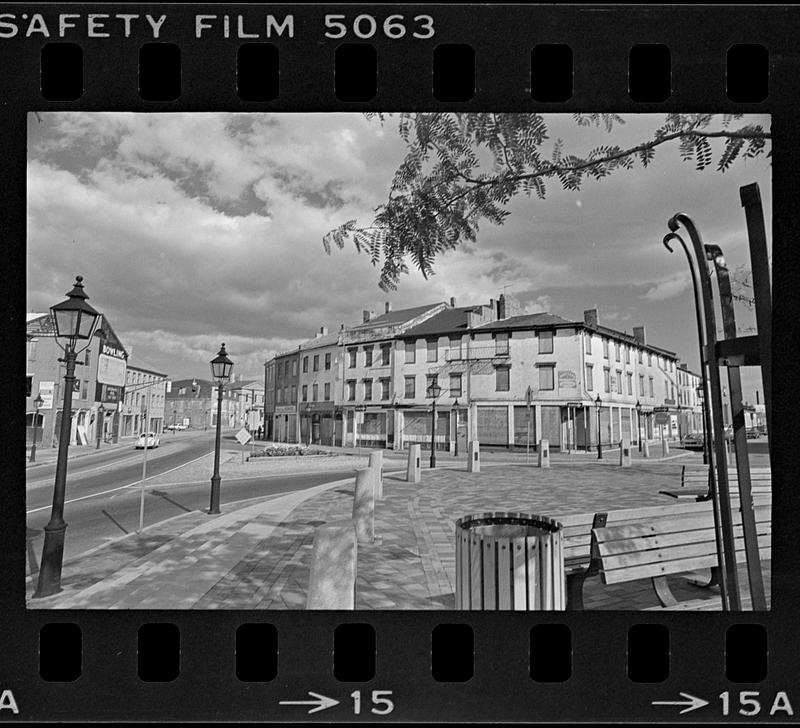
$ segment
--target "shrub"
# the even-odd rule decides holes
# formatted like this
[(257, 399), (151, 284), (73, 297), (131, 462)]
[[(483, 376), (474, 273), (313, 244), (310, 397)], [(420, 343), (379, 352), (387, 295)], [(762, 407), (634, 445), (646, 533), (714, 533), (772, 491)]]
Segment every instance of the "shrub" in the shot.
[(252, 458), (263, 457), (303, 456), (312, 455), (331, 455), (331, 453), (322, 450), (295, 445), (296, 446), (278, 447), (268, 447), (253, 453), (248, 459)]

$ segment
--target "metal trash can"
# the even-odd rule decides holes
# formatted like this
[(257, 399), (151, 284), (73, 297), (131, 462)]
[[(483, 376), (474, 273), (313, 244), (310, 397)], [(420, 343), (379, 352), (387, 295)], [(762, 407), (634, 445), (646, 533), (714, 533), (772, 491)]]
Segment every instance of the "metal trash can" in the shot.
[(562, 524), (554, 519), (534, 514), (496, 512), (470, 515), (457, 519), (455, 538), (456, 578), (455, 609), (485, 610), (564, 610), (566, 606), (566, 590), (562, 541)]

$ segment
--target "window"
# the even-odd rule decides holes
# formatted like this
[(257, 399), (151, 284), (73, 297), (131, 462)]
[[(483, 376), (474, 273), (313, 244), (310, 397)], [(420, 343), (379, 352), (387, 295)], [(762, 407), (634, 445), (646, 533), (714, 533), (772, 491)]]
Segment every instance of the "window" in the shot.
[[(291, 403), (293, 404), (297, 402), (297, 386), (292, 384), (291, 389)], [(296, 360), (294, 363), (297, 364)]]
[(589, 391), (593, 391), (593, 364), (585, 364), (585, 375), (586, 389)]
[(427, 362), (436, 362), (438, 358), (438, 339), (428, 339), (427, 342)]
[(631, 373), (627, 373), (627, 394), (632, 396), (633, 392), (633, 376)]
[(282, 404), (283, 402), (283, 390), (278, 388), (277, 393), (277, 404)]
[(368, 346), (364, 348), (365, 354), (365, 366), (370, 367), (373, 365), (373, 346)]
[(509, 335), (506, 331), (501, 333), (497, 333), (495, 337), (495, 354), (498, 356), (506, 356), (509, 352)]
[(606, 359), (610, 358), (609, 357), (609, 343), (608, 339), (603, 338), (602, 340), (603, 350), (603, 357)]
[(325, 383), (324, 386), (324, 400), (329, 402), (330, 398), (330, 383)]
[(621, 361), (620, 345), (619, 342), (615, 342), (615, 358), (617, 362)]
[(404, 398), (411, 399), (415, 398), (415, 384), (416, 376), (405, 376), (405, 387)]
[(179, 387), (178, 394), (180, 396), (184, 396), (186, 393), (186, 389), (185, 387), (181, 387), (180, 389)]
[(640, 396), (644, 396), (645, 392), (644, 383), (644, 375), (639, 375), (639, 394)]
[(624, 347), (625, 351), (625, 360), (626, 364), (630, 364), (631, 362), (631, 357), (630, 355), (631, 351), (630, 347)]
[(648, 366), (652, 366), (652, 355), (649, 351), (647, 357), (648, 362)]
[(29, 374), (26, 378), (26, 397), (31, 397), (32, 393), (33, 376)]
[(405, 363), (416, 363), (416, 341), (405, 341)]
[(432, 384), (437, 383), (438, 379), (438, 374), (427, 374), (426, 377), (426, 392), (425, 394), (427, 398), (431, 398), (431, 396), (428, 392)]
[(462, 376), (459, 372), (459, 374), (450, 374), (449, 388), (451, 397), (457, 398), (462, 396)]
[(292, 376), (296, 376), (297, 375), (298, 361), (299, 360), (295, 359), (293, 360), (292, 361)]
[(372, 379), (365, 379), (363, 383), (364, 385), (364, 400), (368, 401), (372, 400)]
[(538, 333), (539, 345), (539, 354), (549, 354), (553, 353), (553, 331), (542, 331)]
[(302, 385), (302, 401), (305, 402), (307, 401), (308, 387), (306, 384)]
[(390, 378), (383, 378), (380, 380), (381, 390), (381, 400), (389, 400), (390, 396)]
[(638, 362), (639, 364), (643, 364), (643, 352), (640, 348), (638, 351)]
[(304, 356), (303, 359), (303, 367), (302, 371), (305, 373), (309, 372), (308, 371), (308, 356)]
[(450, 358), (451, 360), (455, 359), (456, 360), (461, 359), (462, 337), (458, 336), (452, 336), (449, 338)]
[(391, 343), (381, 344), (381, 366), (388, 366), (390, 363)]
[(586, 354), (592, 354), (592, 335), (585, 331), (584, 336), (585, 344), (585, 348)]
[(610, 392), (610, 372), (609, 368), (605, 367), (604, 370), (604, 392)]
[(81, 398), (83, 399), (87, 399), (88, 395), (88, 381), (83, 379), (81, 393)]
[(90, 366), (91, 360), (91, 349), (87, 349), (85, 353), (84, 361), (84, 365), (86, 366)]
[(315, 372), (319, 371), (319, 355), (314, 355), (313, 360), (313, 371)]
[(507, 366), (496, 367), (496, 391), (509, 391), (509, 378), (510, 368)]
[(325, 369), (326, 371), (331, 369), (331, 354), (326, 352), (325, 357)]
[(623, 394), (622, 381), (622, 372), (617, 370), (616, 375), (616, 389), (619, 394)]
[(348, 367), (351, 368), (355, 368), (357, 359), (357, 348), (349, 348), (348, 351), (348, 358), (349, 356)]
[(347, 380), (347, 397), (348, 401), (355, 401), (355, 394), (356, 380)]
[(549, 365), (547, 366), (542, 366), (538, 367), (539, 379), (539, 390), (554, 390), (555, 386), (554, 373), (555, 369), (555, 365)]
[(654, 381), (653, 377), (649, 377), (649, 395), (651, 398), (654, 397)]

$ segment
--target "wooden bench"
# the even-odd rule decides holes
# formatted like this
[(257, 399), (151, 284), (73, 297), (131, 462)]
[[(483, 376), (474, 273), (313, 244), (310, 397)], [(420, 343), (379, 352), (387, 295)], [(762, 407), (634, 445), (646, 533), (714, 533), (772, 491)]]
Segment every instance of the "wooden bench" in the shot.
[[(695, 504), (704, 507), (693, 512), (666, 511), (657, 518), (644, 519), (639, 523), (614, 524), (592, 529), (591, 545), (592, 561), (596, 564), (603, 584), (616, 584), (650, 578), (662, 608), (694, 609), (713, 608), (714, 601), (706, 599), (679, 602), (672, 593), (667, 582), (668, 576), (717, 567), (717, 548), (711, 502), (706, 501)], [(771, 504), (758, 505), (754, 508), (759, 551), (762, 561), (771, 558)], [(746, 561), (740, 512), (737, 508), (734, 512), (734, 541), (737, 563)]]
[(599, 563), (592, 553), (591, 546), (593, 529), (614, 525), (634, 524), (671, 517), (690, 517), (699, 513), (711, 512), (710, 502), (693, 502), (625, 509), (614, 511), (565, 515), (557, 519), (562, 525), (562, 546), (566, 579), (567, 610), (583, 610), (583, 588), (586, 578), (599, 573)]
[[(678, 499), (688, 499), (703, 500), (708, 497), (708, 466), (691, 466), (683, 465), (681, 473), (681, 484), (680, 489), (662, 489), (659, 493)], [(754, 497), (771, 493), (771, 468), (750, 468), (751, 490)], [(728, 468), (728, 474), (731, 496), (738, 499), (738, 474), (736, 468)]]

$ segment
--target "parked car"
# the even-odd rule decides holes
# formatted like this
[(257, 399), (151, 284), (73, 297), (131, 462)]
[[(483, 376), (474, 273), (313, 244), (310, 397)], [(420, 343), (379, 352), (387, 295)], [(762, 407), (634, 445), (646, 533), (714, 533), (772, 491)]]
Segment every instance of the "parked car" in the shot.
[(160, 445), (160, 440), (156, 433), (151, 432), (149, 433), (142, 433), (138, 438), (135, 445), (135, 449), (156, 448)]
[(166, 430), (167, 429), (173, 431), (180, 431), (187, 430), (188, 426), (184, 424), (174, 424), (167, 426)]
[(762, 435), (758, 428), (754, 427), (749, 427), (751, 428), (746, 428), (746, 439), (757, 439)]
[(702, 450), (704, 446), (704, 435), (701, 433), (689, 433), (682, 438), (682, 446), (687, 449), (697, 449)]

